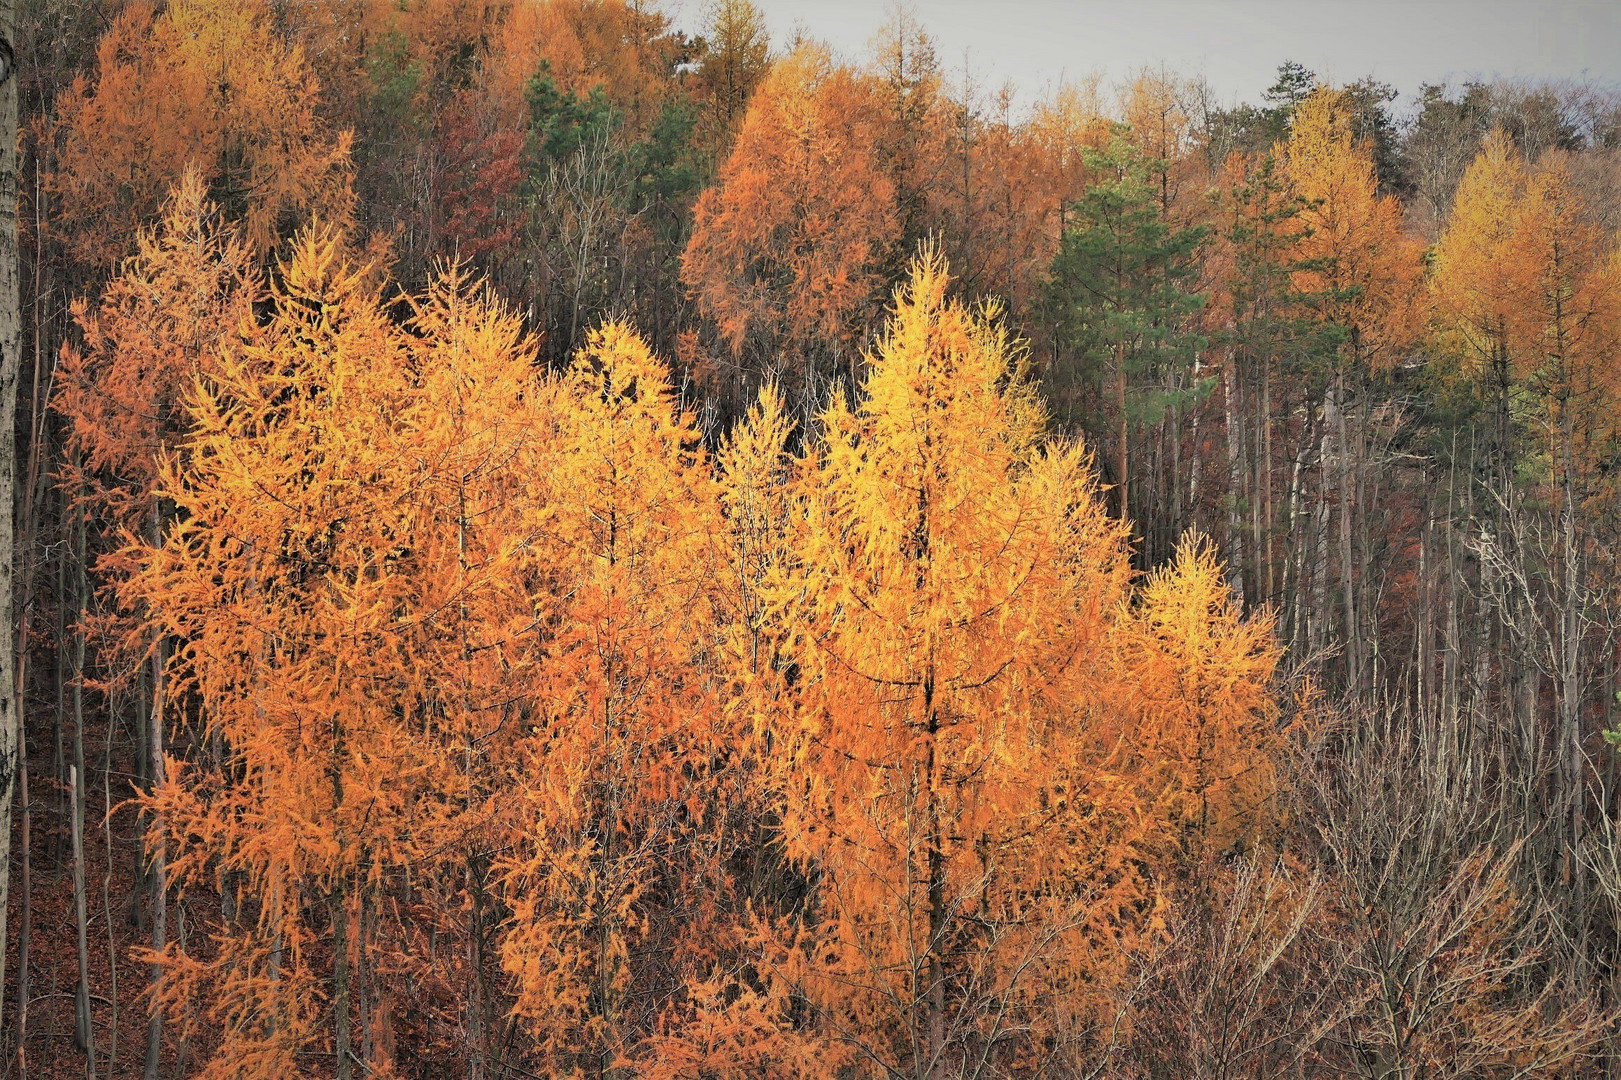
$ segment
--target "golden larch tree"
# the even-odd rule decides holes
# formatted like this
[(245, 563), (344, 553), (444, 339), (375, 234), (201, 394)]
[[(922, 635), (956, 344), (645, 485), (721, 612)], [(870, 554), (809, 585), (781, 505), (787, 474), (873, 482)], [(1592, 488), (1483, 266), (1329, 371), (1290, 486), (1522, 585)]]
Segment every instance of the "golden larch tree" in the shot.
[(164, 705), (200, 734), (206, 752), (170, 762), (167, 778), (145, 800), (174, 855), (170, 868), (177, 889), (220, 894), (217, 922), (162, 952), (159, 998), (189, 1025), (211, 1033), (201, 1076), (308, 1076), (314, 1053), (336, 1055), (327, 1075), (351, 1076), (358, 1061), (387, 1072), (395, 1003), (406, 997), (402, 976), (433, 968), (431, 953), (411, 966), (409, 907), (466, 875), (467, 848), (488, 811), (487, 757), (523, 706), (514, 682), (529, 668), (523, 651), (536, 609), (514, 580), (528, 547), (510, 516), (521, 510), (542, 397), (517, 322), (451, 276), (423, 301), (406, 329), (385, 315), (376, 274), (347, 255), (340, 235), (324, 230), (302, 238), (277, 275), (270, 318), (239, 325), (185, 399), (188, 433), (160, 463), (158, 492), (178, 510), (159, 547), (139, 543), (126, 556), (139, 567), (118, 592), (176, 647)]
[(718, 489), (698, 434), (671, 394), (667, 369), (629, 327), (612, 322), (592, 334), (556, 387), (559, 400), (551, 461), (535, 479), (543, 510), (533, 540), (557, 607), (532, 631), (543, 639), (545, 660), (534, 673), (538, 711), (526, 726), (513, 786), (513, 842), (499, 865), (501, 890), (512, 910), (500, 956), (515, 985), (514, 1011), (529, 1027), (543, 1056), (565, 1075), (607, 1076), (631, 1060), (689, 977), (703, 975), (723, 939), (728, 890), (719, 862), (724, 809), (734, 798), (716, 649), (716, 589), (724, 547)]
[(947, 273), (937, 257), (919, 261), (873, 354), (855, 409), (838, 394), (820, 419), (826, 436), (802, 463), (793, 541), (796, 560), (781, 576), (777, 596), (797, 622), (784, 659), (793, 665), (799, 719), (778, 733), (786, 849), (819, 876), (818, 923), (789, 976), (865, 1068), (923, 1077), (954, 1068), (987, 1045), (1011, 1062), (1042, 1044), (1008, 1037), (1001, 1025), (1040, 1026), (1034, 1003), (1096, 970), (1091, 948), (1112, 904), (1139, 901), (1129, 881), (1095, 889), (1097, 850), (1111, 843), (1110, 826), (1082, 824), (1127, 793), (1098, 783), (1082, 753), (1089, 709), (1104, 698), (1111, 670), (1099, 659), (1129, 581), (1123, 529), (1102, 510), (1082, 448), (1044, 439), (1045, 413), (1025, 376), (1019, 351), (990, 320), (946, 299)]

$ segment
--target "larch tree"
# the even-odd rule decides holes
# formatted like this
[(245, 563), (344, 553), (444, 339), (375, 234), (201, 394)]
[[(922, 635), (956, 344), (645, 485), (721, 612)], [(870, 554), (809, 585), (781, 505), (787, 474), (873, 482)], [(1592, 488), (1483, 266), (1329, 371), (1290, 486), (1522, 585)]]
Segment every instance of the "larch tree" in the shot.
[[(175, 451), (189, 427), (183, 404), (194, 382), (212, 371), (220, 340), (252, 323), (254, 305), (265, 298), (264, 284), (238, 231), (223, 224), (196, 170), (188, 167), (163, 209), (162, 222), (139, 233), (135, 250), (94, 309), (80, 300), (72, 310), (84, 340), (62, 348), (54, 407), (67, 421), (67, 459), (58, 471), (79, 520), (75, 555), (83, 570), (86, 559), (87, 517), (99, 517), (109, 532), (143, 536), (158, 544), (170, 512), (158, 490), (162, 457)], [(153, 702), (165, 679), (166, 641), (147, 633), (142, 617), (106, 621), (100, 640), (121, 675), (116, 681), (132, 685), (135, 698), (135, 777), (143, 791), (162, 781), (165, 765), (166, 713)], [(151, 891), (151, 947), (160, 951), (166, 947), (168, 890), (161, 830), (153, 829), (141, 869)], [(162, 1012), (155, 1006), (148, 1017), (147, 1075), (154, 1075), (161, 1049)], [(133, 566), (116, 548), (98, 561), (98, 571), (115, 581), (126, 578)], [(74, 627), (81, 651), (87, 626)]]
[(835, 63), (824, 48), (806, 43), (774, 64), (756, 92), (717, 183), (702, 194), (694, 210), (693, 232), (682, 259), (682, 276), (702, 312), (712, 319), (735, 354), (755, 338), (780, 351), (795, 376), (812, 377), (818, 357), (852, 347), (874, 310), (884, 284), (879, 272), (899, 234), (893, 185), (877, 157), (878, 103), (870, 81)]
[(177, 647), (161, 704), (201, 733), (144, 801), (174, 855), (169, 867), (176, 889), (220, 894), (218, 921), (188, 944), (172, 941), (154, 958), (163, 970), (157, 997), (190, 1027), (205, 1024), (214, 1036), (200, 1075), (284, 1077), (390, 1068), (392, 1006), (409, 992), (399, 983), (409, 906), (465, 873), (465, 847), (483, 819), (488, 745), (522, 706), (512, 682), (525, 670), (522, 635), (535, 611), (513, 579), (526, 547), (507, 516), (517, 512), (541, 395), (515, 318), (476, 298), (454, 274), (420, 303), (407, 333), (383, 314), (374, 273), (349, 258), (337, 233), (306, 234), (280, 269), (269, 319), (239, 326), (184, 402), (190, 431), (160, 467), (159, 490), (179, 510), (158, 546), (139, 543), (127, 555), (138, 566), (119, 594)]
[(1435, 247), (1432, 298), (1440, 356), (1461, 375), (1479, 385), (1482, 396), (1492, 403), (1492, 444), (1489, 451), (1497, 481), (1504, 484), (1513, 476), (1511, 397), (1524, 365), (1516, 365), (1511, 354), (1510, 321), (1521, 306), (1531, 302), (1532, 283), (1524, 266), (1526, 253), (1515, 245), (1529, 175), (1507, 135), (1493, 131), (1463, 175), (1456, 192), (1448, 225)]
[(1343, 92), (1319, 86), (1293, 109), (1288, 138), (1277, 150), (1295, 192), (1304, 202), (1299, 218), (1304, 237), (1295, 285), (1305, 303), (1312, 304), (1321, 320), (1342, 330), (1344, 361), (1378, 367), (1390, 365), (1415, 338), (1420, 264), (1418, 245), (1406, 235), (1399, 201), (1380, 194), (1370, 149), (1353, 138), (1353, 113)]
[(728, 907), (723, 863), (724, 808), (734, 800), (716, 646), (715, 591), (723, 531), (718, 491), (698, 434), (670, 392), (668, 371), (628, 327), (611, 323), (594, 332), (557, 385), (558, 403), (548, 469), (536, 478), (545, 507), (533, 543), (556, 606), (533, 628), (545, 656), (534, 673), (537, 711), (524, 725), (514, 781), (510, 847), (496, 868), (511, 913), (499, 956), (515, 985), (514, 1013), (526, 1024), (545, 1058), (566, 1075), (612, 1077), (634, 1059), (689, 979), (708, 975)]
[(246, 241), (256, 255), (267, 253), (292, 225), (318, 215), (335, 221), (350, 210), (349, 133), (330, 130), (319, 112), (319, 89), (298, 48), (285, 45), (274, 32), (271, 5), (263, 1), (180, 0), (159, 10), (148, 4), (129, 4), (118, 14), (99, 44), (94, 77), (79, 77), (59, 103), (53, 127), (61, 145), (49, 181), (74, 255), (98, 271), (115, 265), (188, 166), (197, 169), (226, 214), (242, 222)]
[(1155, 163), (1152, 179), (1163, 215), (1180, 219), (1187, 217), (1189, 209), (1182, 191), (1196, 160), (1190, 152), (1195, 142), (1193, 122), (1186, 102), (1194, 93), (1194, 85), (1163, 68), (1157, 70), (1145, 69), (1139, 72), (1121, 94), (1120, 113), (1129, 130), (1129, 136), (1147, 160)]
[(1069, 204), (1083, 192), (1087, 173), (1083, 151), (1106, 144), (1111, 132), (1093, 88), (1064, 87), (1053, 101), (1040, 104), (1026, 122), (1016, 122), (1011, 88), (1005, 88), (983, 104), (968, 98), (948, 104), (956, 114), (949, 161), (931, 190), (930, 221), (940, 223), (940, 241), (961, 274), (959, 287), (970, 296), (993, 295), (1004, 299), (1013, 311), (1031, 311), (1041, 295), (1064, 231)]
[(1280, 655), (1269, 616), (1245, 618), (1212, 547), (1194, 534), (1184, 538), (1172, 560), (1144, 581), (1129, 619), (1120, 623), (1116, 647), (1134, 729), (1130, 734), (1137, 783), (1165, 830), (1159, 855), (1196, 864), (1203, 857), (1240, 851), (1273, 819), (1274, 771), (1280, 744), (1272, 678)]
[(73, 310), (84, 344), (63, 349), (54, 406), (70, 423), (69, 441), (81, 458), (82, 476), (73, 479), (96, 486), (96, 497), (113, 517), (143, 532), (140, 519), (150, 514), (161, 456), (174, 450), (187, 427), (183, 404), (196, 379), (211, 370), (220, 336), (234, 332), (251, 319), (254, 304), (266, 298), (259, 272), (239, 231), (224, 223), (218, 206), (209, 199), (199, 170), (188, 167), (164, 204), (160, 222), (139, 231), (135, 252), (93, 307), (80, 300)]
[(893, 189), (899, 231), (898, 242), (891, 251), (888, 277), (899, 280), (919, 247), (938, 231), (931, 194), (944, 185), (951, 165), (947, 151), (953, 108), (945, 96), (935, 42), (914, 14), (897, 6), (869, 44), (874, 56), (872, 75), (876, 82), (883, 126), (874, 149)]
[(817, 918), (782, 970), (860, 1071), (927, 1078), (972, 1068), (975, 1061), (1030, 1062), (1066, 1033), (1042, 1027), (1041, 1005), (1097, 976), (1109, 962), (1112, 916), (1142, 899), (1131, 869), (1107, 883), (1096, 874), (1128, 813), (1112, 817), (1124, 798), (1082, 755), (1089, 713), (1110, 673), (1097, 659), (1128, 583), (1124, 529), (1103, 512), (1080, 445), (1044, 440), (1045, 416), (1013, 343), (986, 318), (946, 299), (946, 270), (936, 258), (918, 263), (873, 354), (854, 410), (839, 395), (819, 419), (826, 436), (801, 463), (791, 534), (794, 559), (777, 577), (776, 600), (795, 622), (782, 659), (792, 666), (798, 720), (778, 734), (786, 850), (818, 875)]
[(1324, 468), (1331, 459), (1338, 509), (1338, 570), (1346, 673), (1351, 687), (1365, 687), (1366, 627), (1370, 619), (1368, 591), (1355, 569), (1355, 538), (1367, 521), (1366, 507), (1354, 495), (1361, 466), (1366, 416), (1351, 424), (1347, 411), (1366, 408), (1366, 395), (1359, 392), (1368, 374), (1393, 366), (1416, 338), (1421, 265), (1419, 245), (1406, 233), (1401, 206), (1395, 198), (1382, 195), (1370, 147), (1354, 138), (1352, 102), (1342, 91), (1318, 85), (1291, 109), (1288, 136), (1277, 152), (1294, 192), (1304, 201), (1296, 222), (1303, 232), (1290, 282), (1307, 315), (1324, 330), (1327, 354), (1320, 377), (1323, 384)]
[(704, 42), (705, 49), (697, 73), (697, 81), (706, 98), (708, 136), (714, 153), (719, 155), (727, 149), (754, 91), (769, 69), (769, 36), (763, 13), (749, 0), (714, 0), (707, 9)]

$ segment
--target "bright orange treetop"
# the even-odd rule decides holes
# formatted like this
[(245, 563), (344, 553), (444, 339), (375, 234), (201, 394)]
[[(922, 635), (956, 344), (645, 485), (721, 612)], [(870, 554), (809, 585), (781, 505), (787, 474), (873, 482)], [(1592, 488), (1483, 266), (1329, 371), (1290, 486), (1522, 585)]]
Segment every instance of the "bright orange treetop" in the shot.
[(683, 257), (682, 276), (705, 313), (715, 321), (734, 351), (756, 332), (793, 349), (812, 340), (847, 341), (872, 306), (882, 283), (877, 271), (899, 234), (892, 184), (875, 158), (874, 141), (879, 126), (872, 82), (839, 65), (820, 47), (806, 44), (776, 63), (758, 88), (718, 182), (702, 194), (695, 208), (693, 234)]
[(85, 477), (97, 482), (100, 498), (125, 523), (149, 511), (161, 455), (174, 449), (188, 422), (183, 404), (197, 377), (214, 369), (221, 339), (246, 332), (253, 319), (253, 305), (265, 297), (261, 276), (238, 232), (222, 224), (217, 206), (207, 199), (200, 174), (188, 168), (165, 204), (161, 224), (139, 233), (136, 253), (107, 287), (96, 309), (79, 300), (73, 310), (83, 336), (83, 348), (64, 344), (53, 407), (70, 420), (70, 444), (79, 453)]
[(55, 124), (61, 147), (50, 181), (57, 215), (79, 259), (98, 268), (114, 265), (187, 168), (195, 168), (227, 216), (242, 221), (246, 245), (257, 257), (270, 250), (289, 224), (318, 215), (334, 221), (350, 212), (349, 133), (329, 131), (317, 111), (319, 89), (299, 50), (285, 45), (273, 30), (270, 6), (265, 0), (175, 0), (158, 11), (145, 2), (126, 5), (100, 42), (94, 79), (78, 78), (60, 101)]

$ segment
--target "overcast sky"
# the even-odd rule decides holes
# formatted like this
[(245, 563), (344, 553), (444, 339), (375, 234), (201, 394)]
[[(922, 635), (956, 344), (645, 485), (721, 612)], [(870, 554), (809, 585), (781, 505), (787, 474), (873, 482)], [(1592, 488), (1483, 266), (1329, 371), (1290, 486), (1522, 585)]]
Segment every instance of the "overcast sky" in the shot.
[[(1221, 99), (1257, 101), (1279, 63), (1291, 58), (1338, 83), (1372, 74), (1411, 96), (1421, 83), (1485, 76), (1549, 76), (1621, 83), (1621, 0), (1028, 0), (917, 0), (911, 6), (936, 39), (940, 61), (948, 72), (961, 73), (965, 53), (980, 85), (988, 90), (1012, 80), (1026, 104), (1061, 80), (1099, 72), (1112, 82), (1147, 64), (1206, 76)], [(754, 0), (767, 16), (778, 47), (799, 27), (850, 59), (864, 58), (868, 41), (893, 10), (888, 0)], [(679, 0), (680, 21), (691, 31), (701, 19), (704, 0)]]

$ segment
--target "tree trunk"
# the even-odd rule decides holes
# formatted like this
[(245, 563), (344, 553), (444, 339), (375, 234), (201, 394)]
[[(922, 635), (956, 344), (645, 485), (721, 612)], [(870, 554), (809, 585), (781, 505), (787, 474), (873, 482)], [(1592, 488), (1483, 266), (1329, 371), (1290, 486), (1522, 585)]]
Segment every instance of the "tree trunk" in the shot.
[[(20, 315), (17, 204), (18, 81), (13, 74), (15, 63), (12, 45), (16, 24), (16, 0), (0, 0), (0, 53), (5, 63), (5, 79), (0, 84), (0, 685), (9, 689), (0, 696), (0, 986), (5, 980), (6, 915), (9, 903), (13, 802), (21, 737), (20, 703), (16, 696), (16, 627), (14, 514), (16, 483), (15, 399), (20, 368)], [(0, 993), (0, 1020), (3, 1024), (4, 995)]]
[(1330, 476), (1332, 456), (1330, 449), (1333, 429), (1332, 394), (1325, 397), (1318, 450), (1315, 518), (1311, 527), (1311, 542), (1313, 546), (1311, 577), (1312, 600), (1308, 608), (1308, 636), (1313, 653), (1320, 653), (1329, 644), (1333, 619), (1329, 605), (1328, 583), (1330, 560), (1329, 556)]
[[(86, 1075), (93, 1080), (96, 1074), (95, 1065), (96, 1055), (90, 1006), (88, 936), (83, 834), (83, 793), (80, 789), (83, 773), (81, 765), (70, 766), (71, 838), (73, 861), (72, 876), (77, 946), (78, 978), (75, 991), (75, 1044), (86, 1056)], [(80, 742), (76, 756), (82, 758), (82, 743), (76, 732), (76, 742)]]
[[(1258, 483), (1257, 488), (1261, 537), (1257, 545), (1257, 556), (1264, 563), (1264, 584), (1263, 603), (1277, 604), (1278, 575), (1276, 565), (1273, 477), (1274, 463), (1273, 425), (1271, 415), (1272, 403), (1270, 355), (1263, 354), (1261, 372), (1261, 395), (1259, 420), (1261, 431), (1258, 452), (1261, 464), (1257, 471)], [(1262, 588), (1261, 575), (1257, 574), (1257, 588)]]
[(1344, 644), (1346, 651), (1346, 688), (1351, 695), (1360, 696), (1363, 691), (1355, 592), (1352, 539), (1351, 474), (1351, 460), (1345, 410), (1344, 376), (1342, 371), (1336, 377), (1333, 387), (1334, 428), (1336, 447), (1336, 482), (1338, 491), (1339, 527), (1339, 564), (1344, 626)]
[(22, 815), (20, 838), (21, 848), (21, 903), (18, 952), (17, 987), (17, 1063), (19, 1076), (27, 1077), (26, 1053), (27, 1023), (29, 992), (29, 969), (32, 915), (31, 846), (31, 813), (27, 754), (25, 741), (20, 750), (20, 774), (19, 793)]
[(336, 1069), (335, 1074), (338, 1080), (351, 1080), (353, 1073), (351, 1054), (350, 952), (348, 936), (348, 914), (345, 890), (341, 884), (335, 890), (330, 904), (333, 933), (333, 1011), (335, 1034)]
[(923, 684), (925, 720), (925, 730), (927, 734), (924, 788), (927, 801), (927, 885), (928, 931), (926, 979), (927, 983), (927, 1035), (925, 1068), (919, 1075), (933, 1079), (944, 1067), (945, 1017), (945, 971), (941, 953), (944, 945), (947, 913), (942, 827), (936, 778), (938, 772), (937, 743), (939, 732), (939, 714), (934, 702), (935, 686), (932, 666)]
[(1123, 343), (1116, 343), (1116, 404), (1118, 412), (1118, 475), (1120, 519), (1129, 526), (1129, 445), (1128, 396), (1125, 348)]
[[(151, 905), (151, 946), (155, 954), (161, 954), (167, 945), (167, 892), (165, 848), (162, 819), (154, 816), (148, 832), (149, 870)], [(164, 781), (165, 709), (165, 643), (161, 635), (154, 646), (152, 661), (152, 705), (149, 731), (151, 785), (155, 788)], [(161, 1005), (154, 996), (149, 1012), (143, 1080), (157, 1080), (161, 1050), (164, 1017)], [(152, 544), (161, 544), (161, 509), (155, 500), (152, 509)], [(151, 971), (152, 984), (155, 991), (161, 978), (161, 966), (154, 964)], [(84, 574), (82, 556), (79, 573)]]
[(1564, 823), (1568, 828), (1564, 841), (1562, 879), (1567, 886), (1580, 877), (1576, 863), (1584, 825), (1583, 773), (1584, 769), (1581, 716), (1583, 697), (1580, 668), (1583, 636), (1583, 610), (1577, 520), (1579, 510), (1575, 479), (1574, 421), (1568, 391), (1560, 402), (1559, 463), (1561, 496), (1562, 602), (1558, 663), (1559, 669), (1560, 757), (1563, 773)]
[(1229, 357), (1224, 372), (1224, 402), (1229, 489), (1227, 498), (1228, 572), (1233, 591), (1240, 597), (1246, 597), (1244, 526), (1240, 510), (1243, 493), (1245, 472), (1237, 368), (1237, 354)]
[(73, 879), (75, 910), (78, 923), (78, 944), (81, 988), (76, 996), (76, 1042), (86, 1054), (89, 1065), (87, 1075), (93, 1076), (95, 1054), (89, 999), (85, 885), (85, 869), (83, 863), (83, 819), (85, 796), (83, 675), (85, 656), (85, 639), (82, 625), (87, 583), (83, 568), (84, 552), (84, 523), (82, 515), (75, 514), (74, 529), (76, 562), (74, 572), (75, 633), (72, 660), (72, 706), (74, 729), (69, 795), (71, 806), (70, 823), (74, 864)]

